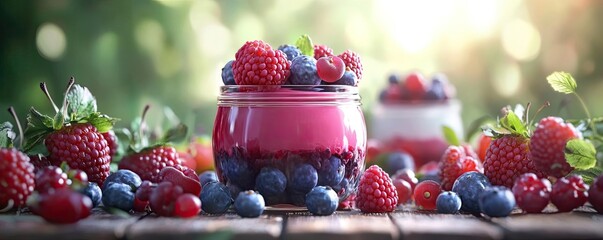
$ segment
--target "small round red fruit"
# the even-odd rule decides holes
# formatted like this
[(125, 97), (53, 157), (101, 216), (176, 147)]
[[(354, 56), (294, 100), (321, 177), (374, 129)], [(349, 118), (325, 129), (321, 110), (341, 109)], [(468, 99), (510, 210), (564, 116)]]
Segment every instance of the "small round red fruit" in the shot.
[(181, 218), (190, 218), (195, 216), (199, 214), (201, 210), (201, 203), (200, 199), (196, 196), (187, 192), (186, 194), (180, 195), (177, 199), (175, 203), (174, 215)]
[(418, 207), (424, 210), (436, 210), (436, 202), (437, 198), (442, 191), (440, 184), (432, 180), (426, 180), (416, 185), (413, 196), (414, 196), (415, 202)]
[(558, 179), (556, 183), (553, 185), (551, 193), (551, 201), (557, 208), (559, 212), (568, 212), (574, 209), (583, 205), (587, 202), (588, 196), (588, 190), (589, 186), (583, 182), (582, 177), (577, 175), (571, 175)]
[(68, 188), (62, 188), (38, 195), (32, 195), (28, 200), (28, 205), (34, 213), (40, 216), (50, 223), (65, 224), (74, 223), (89, 216), (92, 208), (92, 202), (89, 197), (74, 191)]
[(589, 201), (593, 206), (599, 213), (603, 213), (603, 175), (599, 175), (594, 181), (588, 192), (588, 195)]
[(340, 58), (336, 56), (326, 56), (328, 57), (323, 57), (317, 60), (316, 64), (318, 77), (319, 76), (323, 81), (331, 83), (341, 79), (345, 71), (345, 65), (344, 61)]
[(38, 171), (35, 176), (35, 190), (41, 193), (45, 193), (53, 189), (59, 189), (68, 187), (68, 178), (67, 174), (63, 172), (61, 168), (54, 166), (49, 166), (44, 168), (43, 168)]
[(405, 180), (399, 179), (394, 179), (392, 182), (398, 194), (398, 205), (402, 205), (406, 203), (411, 199), (412, 195), (412, 187), (410, 183)]
[(516, 181), (512, 189), (516, 202), (517, 206), (523, 210), (528, 213), (540, 213), (547, 206), (550, 200), (551, 185), (549, 179), (539, 179), (536, 174), (532, 173), (527, 173), (520, 176)]
[(407, 93), (411, 100), (422, 100), (425, 95), (427, 91), (427, 86), (425, 82), (424, 78), (422, 74), (417, 72), (413, 72), (413, 73), (408, 74), (403, 84), (403, 90)]

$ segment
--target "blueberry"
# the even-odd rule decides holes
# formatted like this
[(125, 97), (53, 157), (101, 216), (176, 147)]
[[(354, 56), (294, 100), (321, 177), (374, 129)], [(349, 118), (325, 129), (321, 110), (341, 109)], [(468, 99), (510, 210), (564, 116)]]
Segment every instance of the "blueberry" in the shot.
[(236, 85), (236, 83), (234, 79), (234, 76), (232, 68), (233, 60), (231, 60), (222, 68), (222, 72), (221, 75), (224, 85)]
[(283, 193), (275, 196), (266, 196), (264, 197), (266, 205), (272, 205), (288, 203), (289, 202), (288, 199), (287, 193)]
[(199, 175), (199, 180), (201, 184), (201, 186), (204, 186), (206, 183), (211, 182), (218, 182), (218, 178), (216, 172), (211, 170), (206, 170), (208, 171), (205, 171), (200, 174)]
[(276, 196), (284, 193), (287, 186), (287, 181), (286, 177), (284, 173), (278, 169), (270, 167), (263, 167), (260, 172), (256, 178), (255, 186), (257, 191), (264, 196)]
[(240, 187), (241, 189), (246, 190), (252, 189), (255, 182), (255, 175), (252, 168), (247, 161), (243, 160), (239, 160), (239, 156), (235, 156), (231, 157), (228, 157), (223, 164), (224, 169), (223, 170), (225, 175), (229, 182), (231, 182), (236, 185)]
[(261, 195), (254, 191), (248, 190), (249, 191), (240, 192), (237, 197), (234, 203), (235, 212), (242, 217), (252, 218), (259, 217), (263, 212), (265, 208), (265, 204), (264, 199)]
[(491, 185), (487, 178), (484, 174), (477, 172), (468, 172), (463, 174), (454, 182), (453, 186), (452, 191), (458, 194), (461, 199), (462, 203), (461, 210), (473, 213), (479, 213), (480, 211), (478, 202), (480, 194), (488, 187)]
[(425, 99), (430, 100), (442, 100), (446, 99), (446, 95), (444, 83), (438, 79), (434, 79), (431, 84), (425, 95)]
[(387, 172), (391, 175), (402, 169), (409, 169), (413, 171), (414, 173), (415, 169), (415, 166), (413, 157), (409, 154), (405, 152), (399, 151), (398, 152), (394, 152), (389, 154), (386, 159)]
[(94, 182), (89, 182), (88, 185), (80, 190), (81, 193), (87, 196), (92, 200), (93, 206), (93, 207), (97, 207), (101, 202), (102, 196), (102, 192), (99, 186)]
[(309, 212), (315, 215), (324, 216), (333, 214), (337, 208), (339, 199), (337, 195), (334, 190), (330, 187), (326, 186), (318, 186), (313, 188), (310, 192), (306, 194), (305, 202)]
[(450, 191), (444, 191), (437, 197), (436, 202), (436, 206), (438, 213), (452, 214), (456, 213), (460, 210), (461, 206), (461, 200), (458, 195), (454, 192)]
[(322, 82), (317, 73), (316, 60), (312, 57), (303, 55), (297, 57), (293, 59), (291, 65), (289, 81), (295, 85), (318, 85)]
[(296, 46), (290, 45), (282, 45), (280, 46), (279, 46), (278, 50), (280, 50), (286, 54), (287, 58), (287, 60), (291, 61), (295, 58), (303, 54), (301, 52)]
[(307, 192), (292, 191), (291, 189), (291, 191), (287, 191), (287, 192), (290, 202), (291, 203), (296, 206), (300, 206), (301, 207), (306, 206), (306, 202), (305, 201)]
[(321, 167), (318, 171), (318, 185), (325, 186), (329, 186), (333, 187), (339, 184), (342, 180), (344, 176), (345, 172), (345, 167), (339, 158), (335, 156), (331, 156), (330, 158), (323, 161)]
[(439, 176), (439, 172), (437, 171), (431, 171), (421, 175), (418, 179), (419, 183), (420, 182), (428, 180), (430, 180), (434, 181), (438, 183), (441, 183), (441, 180)]
[(200, 195), (200, 199), (202, 203), (202, 210), (207, 213), (212, 214), (222, 214), (226, 212), (231, 205), (233, 201), (229, 190), (226, 186), (221, 183), (217, 182), (210, 182), (205, 185), (202, 190)]
[(346, 189), (347, 192), (348, 183), (349, 185), (349, 180), (347, 178), (343, 178), (341, 182), (334, 187), (333, 186), (333, 190), (337, 193), (341, 192), (342, 189)]
[(509, 215), (513, 209), (515, 205), (515, 199), (513, 194), (508, 188), (501, 186), (487, 187), (480, 195), (479, 200), (479, 205), (481, 212), (491, 217), (505, 217)]
[(345, 71), (343, 76), (338, 80), (332, 83), (330, 83), (322, 82), (330, 85), (341, 85), (356, 86), (357, 80), (356, 74), (354, 72), (350, 71)]
[(125, 169), (121, 169), (109, 175), (106, 179), (103, 184), (103, 190), (108, 187), (111, 183), (122, 183), (128, 185), (133, 189), (136, 190), (142, 183), (142, 181), (140, 177), (135, 173), (129, 170)]
[(134, 201), (135, 196), (131, 186), (127, 184), (123, 183), (119, 183), (115, 182), (115, 183), (111, 184), (106, 187), (102, 193), (102, 201), (104, 206), (108, 207), (117, 208), (127, 212), (133, 209)]
[(290, 174), (288, 181), (288, 186), (291, 190), (305, 194), (305, 193), (309, 192), (312, 188), (316, 186), (318, 181), (318, 177), (316, 169), (312, 165), (306, 164), (302, 164), (296, 167)]
[(226, 188), (227, 187), (229, 191), (231, 196), (238, 196), (238, 194), (243, 190), (238, 186), (230, 182), (226, 184)]
[(394, 73), (392, 74), (388, 77), (388, 80), (389, 84), (398, 84), (399, 82), (399, 75)]

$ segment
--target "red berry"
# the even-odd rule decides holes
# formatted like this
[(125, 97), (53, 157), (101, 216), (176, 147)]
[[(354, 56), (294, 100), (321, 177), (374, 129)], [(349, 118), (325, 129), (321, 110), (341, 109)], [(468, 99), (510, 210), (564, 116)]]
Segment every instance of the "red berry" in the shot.
[(64, 188), (68, 187), (68, 178), (67, 174), (63, 172), (61, 168), (54, 166), (49, 166), (38, 171), (35, 176), (35, 190), (41, 193), (45, 193), (51, 190), (57, 189)]
[(174, 215), (183, 218), (190, 218), (196, 216), (200, 213), (201, 209), (201, 202), (199, 198), (195, 195), (187, 193), (184, 194), (179, 196), (176, 201)]
[(408, 169), (399, 169), (393, 176), (392, 174), (392, 179), (399, 179), (407, 181), (411, 186), (413, 190), (414, 189), (418, 183), (418, 179), (416, 178), (415, 174), (412, 170)]
[(67, 162), (68, 166), (72, 169), (79, 169), (85, 171), (90, 181), (95, 182), (101, 187), (104, 181), (108, 176), (110, 172), (110, 160), (109, 149), (107, 142), (94, 126), (89, 123), (79, 123), (70, 126), (66, 126), (48, 135), (45, 140), (46, 147), (50, 154), (48, 158), (53, 165), (58, 166), (63, 162)]
[(132, 171), (141, 177), (142, 180), (147, 180), (155, 183), (159, 182), (159, 173), (164, 167), (171, 166), (180, 165), (180, 160), (176, 151), (175, 148), (166, 146), (159, 146), (154, 148), (123, 157), (119, 164), (119, 169), (127, 169)]
[(477, 151), (478, 157), (481, 162), (484, 162), (486, 157), (487, 150), (492, 140), (492, 138), (483, 134), (481, 134), (479, 138), (478, 143)]
[(566, 143), (571, 139), (582, 138), (581, 133), (570, 123), (564, 123), (563, 119), (556, 117), (548, 117), (540, 120), (536, 129), (531, 138), (530, 147), (531, 157), (534, 162), (536, 168), (540, 171), (549, 176), (553, 176), (557, 178), (563, 177), (574, 169), (566, 162), (564, 151)]
[(142, 201), (148, 201), (152, 192), (157, 186), (157, 184), (155, 184), (147, 180), (146, 180), (142, 182), (142, 183), (138, 188), (136, 191), (135, 196), (136, 198), (141, 200)]
[(401, 101), (403, 99), (401, 90), (399, 86), (394, 84), (391, 84), (387, 86), (384, 93), (383, 99), (386, 103), (387, 102), (393, 103)]
[[(192, 176), (187, 176), (181, 171), (173, 167), (169, 166), (164, 168), (160, 171), (159, 178), (159, 182), (163, 182), (167, 181), (179, 186), (183, 189), (185, 193), (189, 193), (194, 195), (199, 196), (201, 191), (201, 185), (198, 176), (193, 172)], [(185, 167), (180, 167), (189, 170), (191, 170)]]
[(440, 185), (436, 182), (432, 180), (426, 180), (419, 183), (416, 187), (413, 194), (415, 201), (416, 205), (420, 208), (424, 210), (436, 210), (436, 202), (437, 198), (442, 191)]
[(413, 191), (412, 192), (412, 187), (410, 183), (404, 180), (400, 179), (395, 179), (392, 181), (394, 186), (396, 189), (398, 196), (398, 205), (402, 205), (408, 202), (411, 198)]
[(345, 64), (342, 59), (336, 56), (332, 56), (328, 57), (323, 57), (317, 60), (316, 64), (318, 76), (324, 81), (330, 83), (335, 82), (340, 79), (343, 75), (345, 71)]
[(530, 156), (530, 150), (529, 146), (530, 142), (528, 138), (518, 135), (510, 134), (493, 140), (487, 150), (484, 165), (484, 173), (493, 185), (500, 185), (511, 188), (516, 180), (524, 173), (534, 173), (540, 178), (544, 177), (542, 173), (537, 170)]
[(333, 56), (333, 50), (325, 45), (314, 45), (314, 58), (317, 60), (323, 57), (326, 57)]
[(34, 173), (37, 173), (39, 170), (52, 165), (48, 159), (47, 157), (37, 154), (35, 155), (29, 155), (30, 161), (34, 166)]
[(603, 213), (603, 175), (601, 175), (595, 179), (593, 183), (588, 192), (588, 197), (589, 201), (593, 206), (599, 213)]
[(362, 212), (369, 213), (381, 213), (394, 211), (397, 205), (398, 199), (397, 193), (388, 174), (376, 165), (372, 165), (365, 171), (360, 180), (358, 188), (358, 194), (356, 198), (356, 205)]
[(110, 151), (109, 153), (112, 158), (116, 153), (118, 148), (118, 139), (113, 130), (109, 130), (109, 131), (102, 133), (103, 136), (107, 142), (107, 144), (109, 147)]
[(543, 178), (539, 179), (537, 175), (533, 173), (525, 173), (518, 178), (515, 183), (512, 189), (516, 202), (517, 206), (523, 210), (528, 213), (540, 213), (548, 204), (550, 200), (551, 185), (548, 179)]
[(568, 212), (574, 209), (583, 205), (587, 202), (588, 196), (588, 185), (584, 183), (582, 177), (578, 175), (572, 175), (558, 179), (556, 183), (553, 185), (551, 193), (551, 201), (557, 208), (559, 212)]
[(427, 86), (424, 79), (423, 75), (419, 73), (415, 72), (408, 74), (402, 86), (403, 86), (403, 90), (410, 99), (411, 100), (422, 100), (424, 97), (427, 91)]
[(146, 212), (149, 205), (149, 201), (148, 200), (146, 201), (141, 200), (137, 197), (135, 197), (134, 200), (133, 210), (137, 212)]
[(358, 80), (361, 80), (362, 78), (363, 67), (360, 58), (356, 53), (349, 50), (347, 50), (337, 56), (342, 59), (345, 64), (346, 68), (350, 70), (356, 74)]
[(260, 40), (248, 41), (239, 49), (235, 55), (235, 59), (232, 66), (235, 81), (237, 85), (279, 85), (283, 84), (290, 74), (290, 69), (291, 63), (283, 52), (279, 50), (272, 49), (272, 47)]
[(52, 223), (65, 224), (74, 223), (89, 216), (92, 208), (92, 202), (90, 198), (80, 193), (73, 191), (68, 188), (64, 188), (37, 195), (32, 195), (32, 200), (28, 200), (29, 206), (34, 213), (42, 217), (47, 221)]
[(75, 184), (80, 186), (84, 186), (88, 184), (88, 179), (87, 175), (84, 171), (77, 169), (70, 169), (67, 174), (70, 181), (70, 184)]
[(449, 146), (446, 150), (441, 159), (439, 165), (440, 167), (439, 176), (441, 180), (441, 186), (443, 190), (447, 191), (451, 191), (455, 180), (464, 173), (474, 171), (481, 172), (481, 168), (479, 164), (475, 158), (469, 155), (475, 154), (473, 153), (466, 154), (467, 147)]
[(181, 187), (170, 182), (161, 182), (153, 191), (150, 196), (149, 201), (151, 208), (157, 215), (169, 217), (174, 215), (174, 207), (176, 201), (178, 197), (185, 193)]
[(21, 152), (14, 148), (0, 148), (0, 212), (11, 210), (25, 205), (27, 198), (32, 192), (34, 189), (34, 166), (29, 161), (29, 157)]

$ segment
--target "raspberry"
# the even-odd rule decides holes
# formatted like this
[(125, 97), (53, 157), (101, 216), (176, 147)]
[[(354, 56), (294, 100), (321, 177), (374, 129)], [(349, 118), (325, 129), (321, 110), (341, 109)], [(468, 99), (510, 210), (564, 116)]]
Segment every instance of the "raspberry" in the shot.
[(356, 205), (362, 212), (369, 213), (381, 213), (394, 211), (397, 205), (398, 197), (396, 190), (388, 174), (376, 165), (373, 165), (365, 171), (360, 180), (358, 188), (358, 194), (356, 200)]
[(442, 191), (439, 184), (436, 182), (431, 180), (427, 180), (419, 183), (416, 187), (413, 194), (415, 201), (417, 206), (424, 210), (436, 210), (436, 202), (438, 197)]
[(540, 179), (533, 173), (527, 173), (522, 175), (517, 179), (512, 189), (512, 191), (515, 197), (517, 206), (524, 210), (525, 212), (530, 213), (540, 213), (548, 204), (550, 200), (551, 185), (548, 179), (544, 178)]
[(314, 45), (314, 58), (317, 60), (323, 57), (329, 57), (334, 55), (333, 53), (333, 49), (330, 48), (325, 45)]
[(350, 51), (351, 50), (346, 50), (346, 51), (339, 55), (337, 56), (343, 60), (347, 68), (351, 70), (351, 71), (355, 73), (358, 80), (362, 79), (362, 73), (363, 69), (360, 57), (354, 52)]
[(45, 193), (51, 190), (63, 188), (68, 188), (68, 178), (67, 174), (63, 172), (61, 168), (54, 166), (49, 166), (38, 171), (35, 176), (35, 190), (41, 193)]
[(176, 151), (173, 147), (163, 146), (159, 146), (144, 151), (123, 157), (119, 164), (119, 169), (128, 169), (139, 175), (142, 180), (147, 180), (155, 183), (159, 182), (159, 172), (165, 167), (170, 166), (181, 165)]
[(117, 153), (118, 145), (118, 140), (113, 130), (110, 130), (102, 134), (103, 136), (107, 142), (107, 144), (109, 147), (109, 154), (111, 157), (111, 158)]
[(28, 197), (34, 189), (34, 166), (29, 161), (29, 157), (21, 152), (14, 148), (0, 148), (0, 212), (7, 211), (16, 208), (24, 206)]
[(97, 131), (96, 127), (89, 123), (80, 123), (69, 126), (66, 126), (48, 135), (44, 142), (49, 153), (48, 158), (53, 165), (59, 166), (62, 162), (66, 162), (71, 169), (79, 169), (84, 171), (88, 176), (89, 180), (98, 184), (102, 185), (104, 181), (108, 176), (110, 172), (110, 163), (111, 159), (109, 146), (102, 134)]
[(539, 178), (543, 177), (543, 174), (537, 170), (530, 156), (530, 150), (529, 145), (530, 140), (522, 136), (516, 135), (506, 135), (501, 138), (494, 139), (487, 150), (484, 165), (484, 173), (493, 185), (501, 185), (509, 188), (512, 187), (516, 179), (524, 173), (535, 173)]
[(564, 123), (562, 118), (554, 117), (548, 117), (540, 120), (538, 125), (531, 138), (530, 146), (531, 156), (537, 169), (549, 176), (553, 176), (559, 178), (565, 176), (574, 169), (566, 161), (564, 153), (565, 146), (569, 139), (582, 138), (581, 133), (577, 131), (571, 123)]
[(37, 154), (35, 155), (29, 155), (30, 161), (30, 163), (32, 163), (34, 167), (34, 173), (37, 173), (39, 170), (52, 165), (48, 159), (47, 157)]
[(564, 177), (557, 180), (557, 182), (553, 185), (551, 193), (551, 201), (557, 208), (559, 212), (568, 212), (572, 210), (585, 204), (588, 199), (588, 190), (589, 186), (584, 183), (582, 177), (578, 175), (573, 175)]
[(286, 56), (282, 51), (273, 49), (267, 44), (259, 40), (254, 41), (248, 41), (238, 50), (235, 56), (235, 60), (232, 66), (235, 80), (238, 85), (279, 85), (283, 84), (290, 74), (291, 61), (287, 60)]
[(465, 147), (449, 146), (443, 155), (439, 165), (440, 170), (438, 175), (440, 176), (442, 189), (446, 191), (450, 191), (451, 190), (456, 179), (464, 173), (474, 171), (481, 172), (479, 164), (475, 158), (471, 156), (470, 157), (471, 153), (467, 154)]
[(588, 192), (588, 195), (589, 201), (593, 206), (599, 213), (603, 213), (603, 175), (601, 175), (595, 179), (593, 183)]

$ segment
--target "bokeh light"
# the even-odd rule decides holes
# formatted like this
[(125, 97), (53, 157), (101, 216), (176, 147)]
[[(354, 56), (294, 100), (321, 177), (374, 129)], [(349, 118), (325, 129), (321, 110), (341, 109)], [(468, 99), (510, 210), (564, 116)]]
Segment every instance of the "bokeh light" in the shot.
[(39, 28), (37, 32), (36, 41), (36, 45), (41, 55), (46, 58), (50, 60), (56, 60), (60, 58), (63, 54), (66, 48), (67, 44), (65, 34), (61, 28), (55, 24), (51, 23), (43, 23)]

